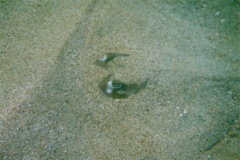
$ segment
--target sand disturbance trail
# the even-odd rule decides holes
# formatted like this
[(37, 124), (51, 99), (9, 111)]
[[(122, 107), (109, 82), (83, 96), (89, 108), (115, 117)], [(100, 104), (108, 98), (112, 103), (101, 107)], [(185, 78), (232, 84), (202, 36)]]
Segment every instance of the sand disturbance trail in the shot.
[[(239, 158), (239, 154), (236, 149), (239, 133), (232, 130), (239, 130), (239, 123), (238, 119), (240, 94), (239, 75), (239, 56), (238, 52), (239, 32), (239, 11), (237, 12), (238, 1), (224, 3), (220, 1), (216, 4), (208, 2), (188, 3), (184, 1), (174, 1), (162, 2), (153, 0), (149, 1), (105, 0), (99, 0), (77, 2), (69, 1), (75, 5), (74, 9), (65, 7), (65, 11), (74, 12), (73, 16), (79, 16), (74, 29), (65, 39), (60, 51), (51, 57), (54, 63), (45, 76), (40, 79), (41, 87), (34, 87), (27, 97), (9, 113), (1, 116), (0, 158), (11, 159), (84, 159), (88, 160), (127, 159), (151, 160), (156, 159), (214, 159)], [(139, 84), (147, 79), (147, 87), (135, 94), (125, 99), (112, 99), (103, 94), (98, 86), (99, 82), (109, 75), (123, 82)], [(106, 69), (95, 64), (96, 59), (109, 52), (116, 53), (129, 54), (128, 58), (121, 56), (110, 61)], [(41, 58), (37, 61), (44, 61), (49, 57)], [(227, 145), (228, 152), (222, 152)], [(2, 111), (8, 107), (3, 104)], [(11, 83), (6, 81), (1, 83)], [(12, 72), (8, 71), (10, 76)]]

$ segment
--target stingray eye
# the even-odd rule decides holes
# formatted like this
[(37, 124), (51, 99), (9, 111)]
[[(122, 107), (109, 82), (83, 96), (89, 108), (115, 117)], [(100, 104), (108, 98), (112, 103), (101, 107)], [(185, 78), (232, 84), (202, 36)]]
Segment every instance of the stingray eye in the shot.
[(114, 83), (112, 84), (114, 88), (121, 88), (123, 85), (120, 83)]

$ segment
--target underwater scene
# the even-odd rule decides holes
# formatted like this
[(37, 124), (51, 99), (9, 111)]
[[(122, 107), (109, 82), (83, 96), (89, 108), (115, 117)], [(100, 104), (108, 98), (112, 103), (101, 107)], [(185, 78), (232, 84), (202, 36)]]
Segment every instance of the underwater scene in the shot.
[(240, 0), (134, 0), (42, 0), (0, 0), (0, 45), (1, 49), (0, 56), (0, 159), (5, 160), (17, 159), (30, 160), (49, 160), (53, 159), (80, 160), (234, 160), (240, 159), (240, 20)]

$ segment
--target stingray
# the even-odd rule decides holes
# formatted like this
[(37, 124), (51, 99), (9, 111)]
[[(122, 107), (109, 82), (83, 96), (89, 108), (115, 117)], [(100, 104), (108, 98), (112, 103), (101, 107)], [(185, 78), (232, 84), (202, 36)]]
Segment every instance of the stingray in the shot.
[(129, 54), (117, 53), (108, 53), (104, 55), (100, 58), (95, 61), (95, 64), (99, 66), (104, 68), (108, 68), (108, 62), (112, 60), (117, 57), (123, 56), (124, 57), (129, 56)]
[(138, 84), (134, 83), (125, 83), (118, 80), (112, 80), (109, 78), (113, 75), (107, 75), (109, 76), (105, 77), (100, 81), (98, 86), (100, 89), (105, 95), (114, 99), (126, 98), (130, 96), (131, 95), (138, 93), (140, 90), (145, 88), (147, 84), (147, 80), (146, 80), (142, 83)]

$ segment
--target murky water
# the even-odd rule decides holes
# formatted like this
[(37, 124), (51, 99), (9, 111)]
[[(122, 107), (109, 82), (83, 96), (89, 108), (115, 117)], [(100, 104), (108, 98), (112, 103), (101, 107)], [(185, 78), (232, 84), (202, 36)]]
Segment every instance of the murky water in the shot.
[[(33, 90), (28, 98), (2, 120), (1, 127), (1, 145), (0, 155), (2, 159), (134, 159), (207, 159), (211, 157), (217, 159), (225, 159), (226, 155), (219, 153), (226, 143), (236, 144), (231, 147), (232, 153), (228, 153), (233, 159), (240, 156), (234, 150), (239, 139), (239, 133), (232, 139), (230, 134), (238, 127), (240, 85), (239, 80), (239, 12), (236, 8), (240, 5), (238, 1), (225, 2), (221, 1), (213, 3), (203, 1), (199, 2), (171, 1), (166, 2), (154, 1), (89, 1), (81, 4), (81, 20), (77, 23), (75, 31), (69, 35), (55, 61), (55, 65), (43, 79), (41, 87)], [(147, 79), (147, 85), (145, 89), (124, 99), (113, 99), (102, 93), (98, 86), (102, 79), (111, 74), (113, 78), (121, 81), (139, 84)], [(95, 64), (96, 59), (109, 52), (129, 54), (128, 58), (121, 56), (109, 62), (107, 68), (103, 68)]]

